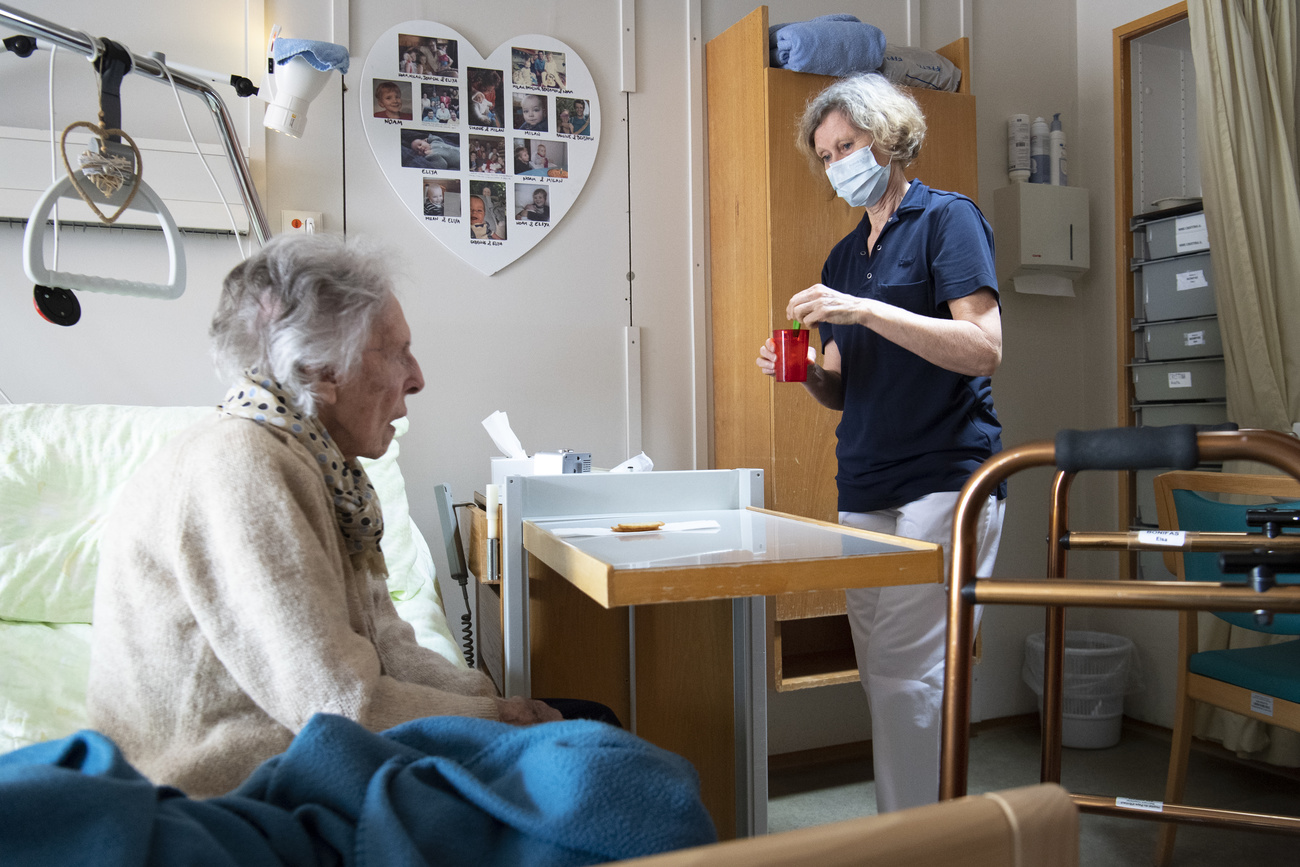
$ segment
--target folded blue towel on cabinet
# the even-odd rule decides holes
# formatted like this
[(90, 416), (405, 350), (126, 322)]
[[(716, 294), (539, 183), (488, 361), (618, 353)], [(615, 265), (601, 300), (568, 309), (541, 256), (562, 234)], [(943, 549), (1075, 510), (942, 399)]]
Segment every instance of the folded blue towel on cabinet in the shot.
[(806, 21), (775, 25), (769, 28), (770, 65), (792, 70), (841, 77), (860, 72), (878, 71), (884, 58), (886, 43), (884, 32), (873, 25), (862, 22), (855, 16), (841, 13), (817, 17)]

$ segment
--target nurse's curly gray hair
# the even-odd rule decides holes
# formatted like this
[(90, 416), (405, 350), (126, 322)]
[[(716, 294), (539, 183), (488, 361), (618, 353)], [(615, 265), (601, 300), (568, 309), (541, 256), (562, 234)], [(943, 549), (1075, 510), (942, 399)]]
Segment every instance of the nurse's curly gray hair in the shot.
[(922, 111), (916, 100), (878, 73), (862, 73), (838, 80), (821, 91), (807, 104), (798, 125), (796, 145), (814, 165), (821, 167), (823, 162), (816, 153), (813, 139), (817, 129), (831, 113), (840, 112), (855, 128), (869, 133), (873, 139), (873, 145), (889, 154), (891, 161), (899, 161), (906, 168), (920, 153), (926, 130), (926, 122)]
[(358, 367), (375, 321), (394, 291), (388, 264), (379, 250), (325, 234), (278, 236), (227, 275), (210, 331), (214, 361), (230, 382), (253, 366), (276, 379), (306, 415), (316, 415), (316, 385), (327, 375), (342, 383)]

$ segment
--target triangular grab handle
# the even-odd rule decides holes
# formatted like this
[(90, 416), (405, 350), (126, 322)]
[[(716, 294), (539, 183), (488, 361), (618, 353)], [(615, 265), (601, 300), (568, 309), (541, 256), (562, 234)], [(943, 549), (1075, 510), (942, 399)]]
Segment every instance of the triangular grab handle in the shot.
[[(179, 298), (184, 293), (186, 272), (184, 250), (176, 223), (160, 198), (142, 178), (137, 179), (138, 189), (130, 209), (152, 213), (157, 216), (170, 256), (168, 281), (165, 285), (63, 272), (52, 272), (45, 267), (43, 249), (46, 223), (56, 201), (61, 197), (79, 198), (73, 186), (76, 181), (72, 175), (66, 175), (47, 189), (38, 201), (26, 226), (23, 248), (23, 262), (26, 275), (35, 284), (57, 288), (110, 293), (168, 300)], [(79, 169), (72, 174), (85, 178)]]

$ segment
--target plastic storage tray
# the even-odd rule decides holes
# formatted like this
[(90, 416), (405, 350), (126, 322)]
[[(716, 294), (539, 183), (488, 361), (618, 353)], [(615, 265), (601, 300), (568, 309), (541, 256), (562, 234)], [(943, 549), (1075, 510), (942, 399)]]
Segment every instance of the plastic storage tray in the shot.
[(1133, 364), (1130, 368), (1133, 380), (1136, 400), (1143, 402), (1152, 401), (1170, 401), (1213, 400), (1226, 398), (1226, 377), (1223, 359), (1187, 359), (1187, 360)]
[(1160, 259), (1210, 249), (1205, 230), (1205, 217), (1203, 211), (1191, 214), (1174, 216), (1145, 223), (1138, 228), (1140, 242), (1138, 252), (1143, 259)]
[(1200, 357), (1223, 356), (1223, 347), (1217, 318), (1208, 317), (1199, 319), (1171, 321), (1144, 325), (1137, 333), (1136, 355), (1144, 360), (1153, 361)]
[(1135, 406), (1136, 424), (1140, 426), (1161, 426), (1179, 424), (1210, 425), (1220, 425), (1228, 422), (1225, 402), (1210, 402), (1197, 403), (1172, 403), (1141, 405)]
[(1190, 318), (1216, 314), (1217, 310), (1214, 293), (1214, 281), (1209, 252), (1140, 264), (1142, 313), (1144, 320), (1153, 321)]

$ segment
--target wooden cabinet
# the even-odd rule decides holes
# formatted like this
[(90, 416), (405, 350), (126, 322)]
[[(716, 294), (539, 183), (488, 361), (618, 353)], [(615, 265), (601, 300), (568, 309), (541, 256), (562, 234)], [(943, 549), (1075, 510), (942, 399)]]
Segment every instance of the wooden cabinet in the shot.
[[(714, 468), (753, 467), (765, 471), (765, 505), (772, 510), (836, 521), (835, 430), (840, 414), (821, 407), (799, 385), (775, 383), (758, 372), (754, 362), (760, 345), (775, 327), (789, 327), (783, 315), (790, 296), (819, 281), (822, 265), (832, 246), (855, 226), (863, 214), (837, 198), (820, 170), (815, 170), (794, 147), (796, 123), (807, 100), (834, 79), (769, 67), (768, 8), (762, 6), (707, 44), (706, 55), (714, 434)], [(783, 691), (858, 680), (842, 591), (776, 596), (769, 606), (769, 668), (774, 688)], [(963, 70), (959, 92), (913, 91), (927, 118), (928, 134), (920, 156), (907, 172), (933, 188), (957, 191), (977, 200), (975, 101), (970, 93), (968, 40), (964, 38), (938, 51)]]

